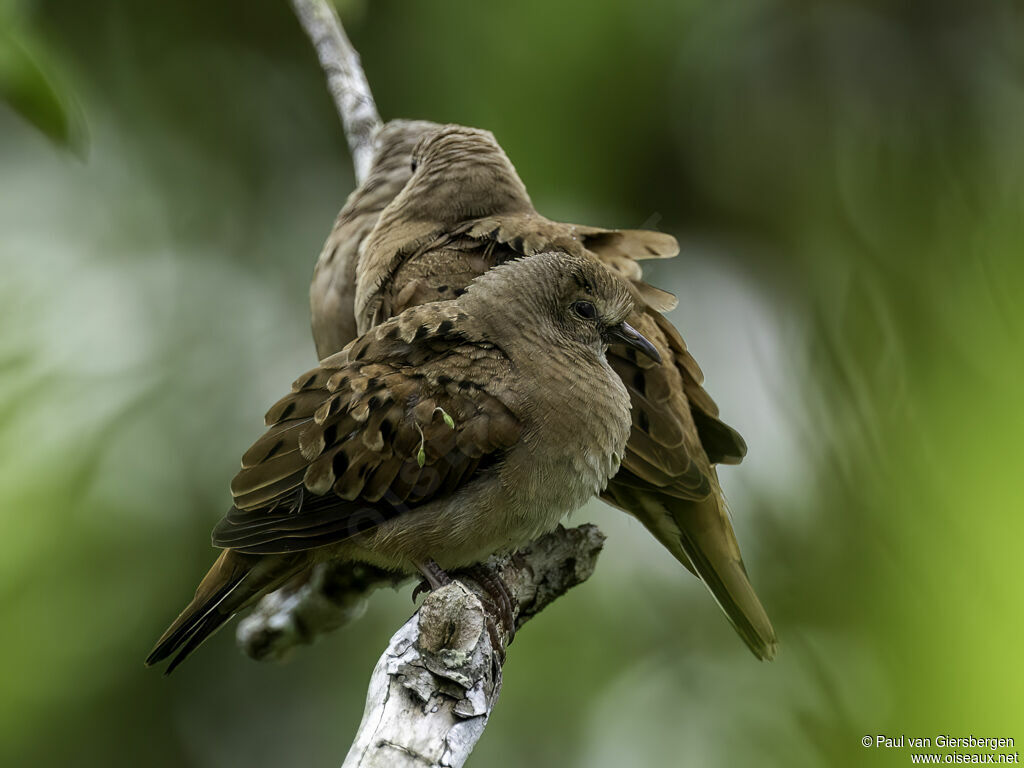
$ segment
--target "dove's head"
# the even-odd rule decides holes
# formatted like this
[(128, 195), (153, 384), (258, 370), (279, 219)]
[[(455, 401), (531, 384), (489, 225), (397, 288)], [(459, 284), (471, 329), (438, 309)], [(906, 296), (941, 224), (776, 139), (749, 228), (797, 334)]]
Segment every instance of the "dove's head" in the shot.
[(532, 205), (525, 187), (505, 153), (491, 132), (457, 125), (445, 125), (422, 136), (412, 151), (410, 166), (412, 179), (403, 192), (402, 208), (406, 217), (434, 221), (443, 224), (453, 224), (485, 216), (533, 211)]
[(374, 138), (374, 152), (372, 162), (366, 177), (351, 194), (341, 216), (351, 218), (380, 212), (398, 195), (412, 176), (411, 161), (413, 148), (422, 137), (437, 130), (441, 125), (427, 121), (393, 120), (381, 127)]
[(368, 175), (354, 194), (381, 200), (385, 204), (397, 195), (412, 176), (411, 163), (413, 149), (420, 139), (442, 127), (440, 124), (427, 121), (401, 120), (393, 120), (381, 127), (374, 138), (374, 151), (373, 160)]
[(374, 157), (371, 176), (377, 171), (390, 170), (400, 171), (407, 178), (412, 175), (411, 163), (413, 150), (421, 139), (443, 127), (441, 124), (428, 121), (414, 120), (393, 120), (382, 126), (374, 138)]
[(567, 348), (589, 349), (603, 355), (609, 344), (624, 344), (660, 363), (660, 356), (656, 348), (626, 321), (638, 309), (633, 295), (625, 282), (596, 260), (588, 257), (551, 252), (518, 259), (491, 269), (473, 282), (465, 295), (458, 300), (473, 314), (486, 316), (497, 343), (555, 344)]

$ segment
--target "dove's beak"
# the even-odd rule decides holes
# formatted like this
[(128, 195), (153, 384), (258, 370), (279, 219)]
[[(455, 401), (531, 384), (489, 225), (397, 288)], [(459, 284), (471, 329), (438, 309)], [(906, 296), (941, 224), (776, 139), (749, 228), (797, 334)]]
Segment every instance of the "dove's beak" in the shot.
[(635, 349), (657, 363), (661, 363), (661, 355), (651, 342), (626, 322), (607, 328), (607, 338), (610, 343), (622, 343)]

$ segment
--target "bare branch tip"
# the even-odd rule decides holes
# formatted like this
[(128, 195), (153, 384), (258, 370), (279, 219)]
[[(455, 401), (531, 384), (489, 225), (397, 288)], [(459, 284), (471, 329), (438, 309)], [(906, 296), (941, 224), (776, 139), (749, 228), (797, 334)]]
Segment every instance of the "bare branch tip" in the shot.
[(375, 136), (381, 121), (358, 54), (346, 35), (336, 10), (327, 0), (290, 0), (295, 14), (315, 49), (344, 128), (352, 157), (357, 183), (361, 183), (368, 173), (372, 162)]

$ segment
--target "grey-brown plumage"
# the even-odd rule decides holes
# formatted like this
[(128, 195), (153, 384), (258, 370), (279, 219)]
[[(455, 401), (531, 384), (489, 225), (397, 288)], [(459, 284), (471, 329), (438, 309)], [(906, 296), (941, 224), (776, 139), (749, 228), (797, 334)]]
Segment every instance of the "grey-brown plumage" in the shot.
[(511, 259), (546, 251), (560, 251), (603, 263), (628, 281), (639, 308), (628, 321), (653, 343), (665, 362), (659, 366), (627, 347), (611, 346), (608, 360), (629, 391), (632, 402), (632, 429), (621, 469), (601, 497), (637, 517), (674, 556), (705, 582), (740, 635), (759, 659), (772, 659), (776, 648), (775, 632), (747, 577), (713, 464), (740, 462), (747, 448), (739, 434), (718, 419), (718, 408), (702, 387), (703, 376), (676, 329), (659, 313), (674, 306), (674, 297), (644, 283), (637, 259), (673, 256), (679, 251), (673, 237), (656, 232), (607, 230), (552, 222), (536, 212), (512, 164), (489, 132), (449, 125), (425, 134), (413, 151), (414, 172), (393, 201), (384, 210), (360, 251), (354, 304), (357, 326), (361, 332), (413, 306), (457, 296), (478, 276)]
[(458, 299), (415, 307), (377, 326), (297, 380), (291, 392), (267, 412), (268, 431), (242, 456), (242, 469), (232, 483), (233, 506), (214, 530), (213, 543), (226, 549), (201, 584), (195, 598), (161, 638), (147, 662), (156, 663), (177, 652), (168, 672), (238, 610), (319, 560), (359, 561), (403, 572), (427, 571), (431, 561), (447, 569), (478, 563), (496, 551), (515, 549), (555, 526), (560, 518), (603, 489), (618, 467), (630, 429), (629, 397), (622, 382), (608, 364), (605, 353), (608, 342), (626, 343), (639, 353), (658, 356), (650, 344), (624, 323), (636, 305), (626, 284), (592, 259), (553, 252), (516, 260), (488, 272)]
[(401, 190), (412, 175), (411, 156), (414, 146), (421, 137), (439, 128), (438, 124), (426, 121), (395, 120), (385, 125), (376, 136), (373, 163), (365, 180), (350, 196), (341, 210), (318, 258), (310, 289), (312, 330), (319, 360), (340, 350), (357, 335), (354, 311), (357, 260), (361, 246), (376, 223), (380, 213)]

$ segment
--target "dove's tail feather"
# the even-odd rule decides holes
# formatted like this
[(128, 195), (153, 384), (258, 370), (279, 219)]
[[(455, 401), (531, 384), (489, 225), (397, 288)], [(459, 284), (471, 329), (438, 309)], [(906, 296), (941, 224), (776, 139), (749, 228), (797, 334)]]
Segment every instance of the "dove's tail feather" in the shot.
[(619, 486), (609, 490), (610, 501), (633, 514), (687, 567), (705, 583), (739, 635), (758, 659), (771, 661), (777, 653), (777, 638), (773, 627), (749, 580), (741, 558), (738, 545), (722, 499), (715, 493), (700, 501), (685, 500), (649, 489), (642, 489)]
[(262, 595), (279, 587), (301, 568), (301, 558), (290, 556), (273, 557), (241, 554), (228, 549), (221, 554), (199, 585), (194, 598), (163, 634), (146, 660), (146, 665), (156, 664), (176, 653), (164, 673), (169, 674), (209, 637), (237, 612)]
[[(740, 558), (731, 525), (726, 516), (724, 520), (731, 543), (722, 541), (721, 534), (702, 525), (690, 526), (682, 525), (680, 537), (682, 547), (694, 569), (709, 589), (737, 632), (760, 660), (772, 660), (777, 652), (777, 638), (770, 620), (750, 582), (744, 564)], [(695, 504), (718, 506), (718, 500), (713, 497)]]

